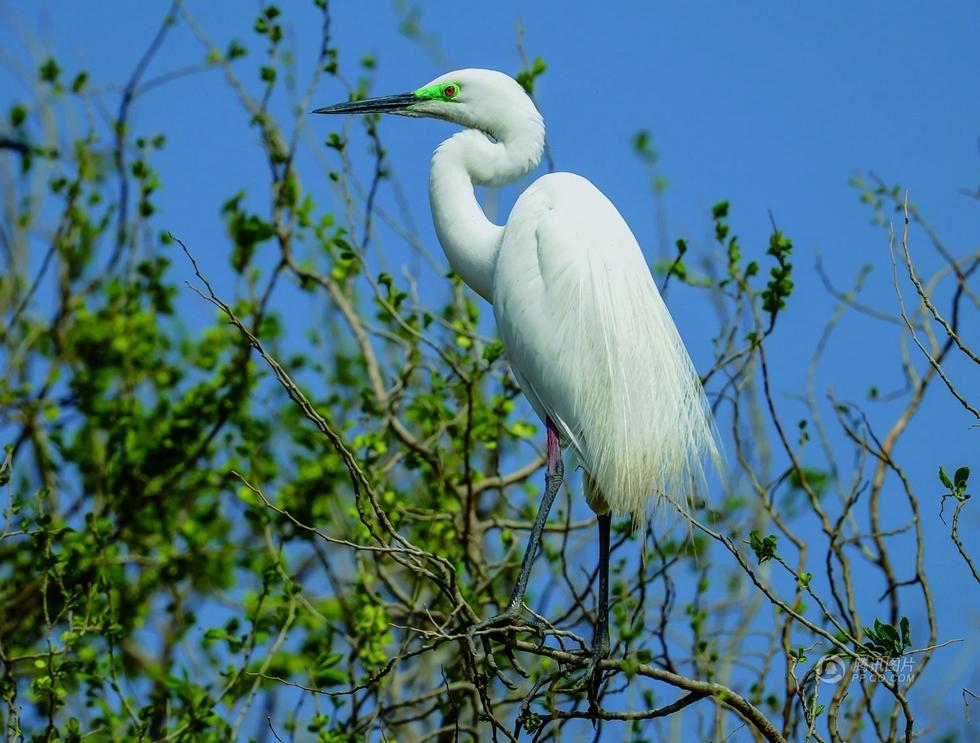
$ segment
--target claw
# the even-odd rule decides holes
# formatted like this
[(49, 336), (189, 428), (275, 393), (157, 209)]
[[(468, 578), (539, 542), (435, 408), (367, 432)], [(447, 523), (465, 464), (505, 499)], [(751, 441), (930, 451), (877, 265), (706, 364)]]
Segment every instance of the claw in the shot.
[(604, 637), (600, 636), (594, 642), (583, 677), (570, 690), (577, 692), (586, 688), (590, 711), (595, 711), (599, 709), (599, 693), (603, 680), (603, 670), (600, 663), (607, 658), (610, 650), (608, 636)]
[(590, 711), (596, 711), (599, 707), (599, 692), (602, 685), (603, 677), (601, 663), (608, 655), (608, 647), (603, 651), (598, 651), (594, 648), (588, 665), (586, 669), (584, 680), (587, 685), (587, 694)]
[[(508, 608), (504, 613), (482, 620), (465, 629), (465, 633), (467, 645), (474, 663), (478, 662), (481, 654), (478, 652), (475, 640), (478, 634), (486, 630), (503, 627), (507, 625), (515, 625), (518, 630), (527, 629), (543, 636), (544, 624), (537, 620), (526, 619), (520, 615), (520, 609), (512, 609)], [(489, 672), (487, 679), (497, 678), (512, 691), (518, 688), (504, 677), (494, 657), (488, 635), (480, 635), (483, 646), (483, 657)], [(509, 659), (514, 668), (518, 673), (527, 678), (529, 674), (520, 664), (514, 655), (512, 647), (506, 645), (506, 651)]]
[(494, 657), (487, 637), (481, 637), (483, 648), (482, 656), (487, 668), (487, 673), (482, 673), (479, 668), (481, 655), (477, 648), (475, 640), (475, 634), (468, 630), (465, 634), (465, 642), (473, 665), (474, 673), (487, 682), (498, 679), (513, 692), (516, 688), (503, 675)]
[(511, 682), (505, 677), (497, 664), (491, 648), (489, 638), (484, 637), (484, 656), (490, 672), (488, 676), (488, 680), (498, 679), (511, 691), (516, 691), (518, 686)]

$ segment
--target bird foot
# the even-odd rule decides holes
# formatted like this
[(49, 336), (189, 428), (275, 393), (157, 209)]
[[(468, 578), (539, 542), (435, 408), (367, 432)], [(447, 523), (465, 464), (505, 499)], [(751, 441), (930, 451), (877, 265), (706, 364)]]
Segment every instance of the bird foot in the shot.
[(590, 711), (595, 711), (599, 709), (599, 693), (603, 680), (603, 674), (601, 662), (609, 656), (610, 652), (609, 639), (606, 635), (595, 640), (589, 655), (589, 661), (584, 675), (574, 688), (575, 692), (586, 688)]
[[(465, 635), (468, 648), (475, 664), (479, 662), (481, 654), (477, 649), (476, 638), (480, 637), (483, 648), (482, 656), (489, 671), (488, 678), (499, 678), (511, 691), (517, 688), (503, 676), (493, 654), (489, 638), (493, 634), (520, 631), (530, 631), (542, 635), (544, 628), (543, 622), (533, 619), (528, 619), (522, 616), (519, 608), (508, 608), (504, 613), (479, 621), (465, 629)], [(507, 645), (505, 649), (511, 664), (518, 673), (527, 678), (528, 674), (515, 657), (511, 646)]]

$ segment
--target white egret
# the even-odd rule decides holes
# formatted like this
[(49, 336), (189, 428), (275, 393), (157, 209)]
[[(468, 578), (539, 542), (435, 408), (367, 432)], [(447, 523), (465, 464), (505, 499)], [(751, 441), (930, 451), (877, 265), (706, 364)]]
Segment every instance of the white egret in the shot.
[(608, 565), (611, 516), (641, 517), (657, 499), (688, 500), (693, 484), (701, 480), (703, 456), (717, 457), (712, 418), (701, 384), (632, 232), (610, 201), (586, 179), (570, 173), (551, 173), (536, 180), (517, 200), (504, 227), (487, 219), (474, 193), (474, 186), (500, 186), (525, 176), (540, 164), (545, 138), (543, 119), (521, 86), (509, 76), (491, 70), (465, 69), (445, 74), (409, 93), (320, 107), (315, 114), (385, 113), (442, 119), (467, 127), (439, 145), (431, 161), (429, 189), (435, 229), (451, 266), (473, 290), (490, 303), (513, 375), (547, 429), (547, 484), (512, 598), (503, 614), (477, 624), (480, 629), (518, 622), (532, 564), (546, 519), (563, 477), (560, 447), (571, 447), (584, 468), (585, 498), (599, 517), (599, 594), (591, 667), (588, 676), (594, 693), (600, 678), (598, 661), (608, 654)]

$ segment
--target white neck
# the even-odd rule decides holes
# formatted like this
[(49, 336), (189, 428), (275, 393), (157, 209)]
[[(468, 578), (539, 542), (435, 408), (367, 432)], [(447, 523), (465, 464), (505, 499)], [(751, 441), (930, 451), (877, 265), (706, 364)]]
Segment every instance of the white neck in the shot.
[(458, 133), (441, 144), (433, 156), (430, 172), (430, 199), (436, 233), (453, 270), (460, 275), (464, 282), (485, 299), (491, 302), (495, 261), (504, 230), (486, 217), (474, 194), (473, 185), (499, 186), (524, 176), (540, 163), (544, 142), (544, 125), (536, 111), (518, 124), (511, 124), (494, 133), (495, 143), (483, 131), (468, 129)]

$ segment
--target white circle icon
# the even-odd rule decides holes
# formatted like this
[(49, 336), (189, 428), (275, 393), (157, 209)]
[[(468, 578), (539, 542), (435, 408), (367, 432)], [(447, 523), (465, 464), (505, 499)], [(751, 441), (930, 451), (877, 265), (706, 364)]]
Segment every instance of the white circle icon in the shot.
[(836, 657), (832, 656), (820, 660), (817, 664), (816, 669), (816, 673), (821, 682), (826, 683), (834, 683), (838, 682), (844, 677), (845, 669), (845, 664)]

